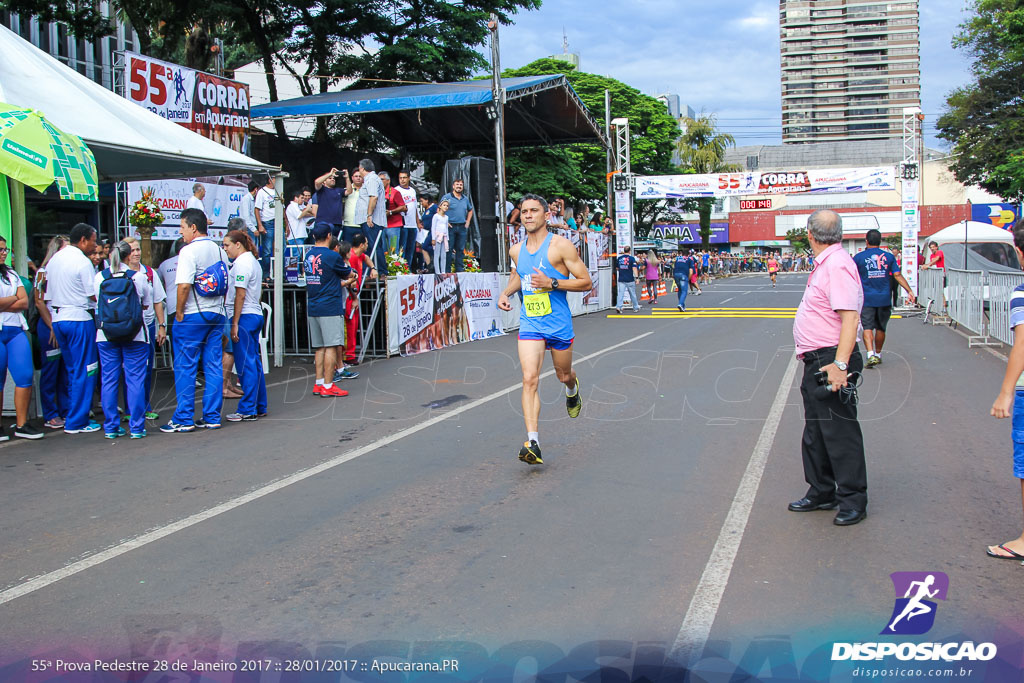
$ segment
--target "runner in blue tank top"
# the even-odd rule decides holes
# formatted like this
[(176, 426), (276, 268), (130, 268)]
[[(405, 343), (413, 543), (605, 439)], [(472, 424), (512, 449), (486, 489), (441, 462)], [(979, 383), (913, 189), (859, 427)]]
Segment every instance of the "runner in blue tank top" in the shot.
[(523, 372), (522, 404), (528, 437), (519, 452), (519, 459), (531, 465), (542, 463), (538, 429), (540, 409), (538, 386), (545, 350), (550, 350), (557, 379), (566, 386), (566, 405), (569, 416), (575, 419), (580, 413), (582, 404), (577, 376), (572, 367), (572, 345), (574, 338), (571, 313), (566, 297), (566, 292), (586, 292), (594, 287), (589, 273), (572, 243), (563, 237), (549, 233), (546, 222), (547, 202), (537, 195), (527, 194), (522, 199), (520, 218), (528, 239), (512, 247), (510, 257), (515, 265), (508, 284), (497, 303), (502, 310), (511, 310), (510, 296), (521, 291), (523, 296), (520, 320), (518, 350)]

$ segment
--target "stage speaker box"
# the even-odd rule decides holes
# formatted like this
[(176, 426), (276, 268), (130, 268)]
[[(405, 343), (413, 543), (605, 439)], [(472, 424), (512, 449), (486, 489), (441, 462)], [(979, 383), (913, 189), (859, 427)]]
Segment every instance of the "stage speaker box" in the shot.
[(498, 246), (496, 206), (497, 192), (496, 164), (494, 160), (481, 157), (465, 157), (446, 161), (444, 169), (440, 197), (451, 191), (452, 181), (456, 178), (462, 178), (466, 185), (466, 191), (472, 201), (479, 230), (479, 251), (478, 255), (481, 268), (484, 272), (496, 272), (498, 265)]

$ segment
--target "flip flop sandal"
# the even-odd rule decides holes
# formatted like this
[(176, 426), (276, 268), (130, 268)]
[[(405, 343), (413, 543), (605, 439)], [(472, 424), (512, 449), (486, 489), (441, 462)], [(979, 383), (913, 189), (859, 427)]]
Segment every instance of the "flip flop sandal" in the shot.
[(986, 554), (991, 557), (999, 559), (1004, 559), (1020, 561), (1024, 562), (1024, 555), (1018, 553), (1008, 548), (1004, 545), (994, 546), (1010, 555), (1005, 555), (994, 553), (989, 549), (986, 549)]

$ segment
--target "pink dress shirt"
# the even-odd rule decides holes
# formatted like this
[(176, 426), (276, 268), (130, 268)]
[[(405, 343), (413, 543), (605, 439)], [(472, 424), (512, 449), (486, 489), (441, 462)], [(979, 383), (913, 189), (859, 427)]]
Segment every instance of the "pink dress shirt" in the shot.
[(795, 317), (793, 331), (797, 357), (817, 349), (838, 346), (842, 324), (838, 311), (847, 310), (860, 312), (863, 306), (863, 289), (855, 262), (840, 244), (832, 244), (816, 257), (814, 268), (808, 278), (806, 289)]

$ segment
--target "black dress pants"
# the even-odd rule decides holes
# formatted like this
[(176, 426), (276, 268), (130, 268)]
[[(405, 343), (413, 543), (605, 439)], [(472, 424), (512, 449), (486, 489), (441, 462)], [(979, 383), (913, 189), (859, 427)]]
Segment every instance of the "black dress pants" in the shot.
[[(813, 375), (835, 360), (836, 347), (819, 349), (803, 355), (804, 370), (801, 386), (805, 416), (805, 425), (802, 438), (802, 454), (805, 479), (809, 486), (806, 497), (819, 502), (838, 500), (840, 510), (865, 510), (867, 506), (867, 480), (863, 436), (857, 417), (857, 407), (853, 401), (843, 403), (840, 392), (831, 393), (826, 399), (820, 400), (815, 396), (818, 385)], [(849, 372), (862, 372), (863, 358), (856, 346), (849, 360)]]

